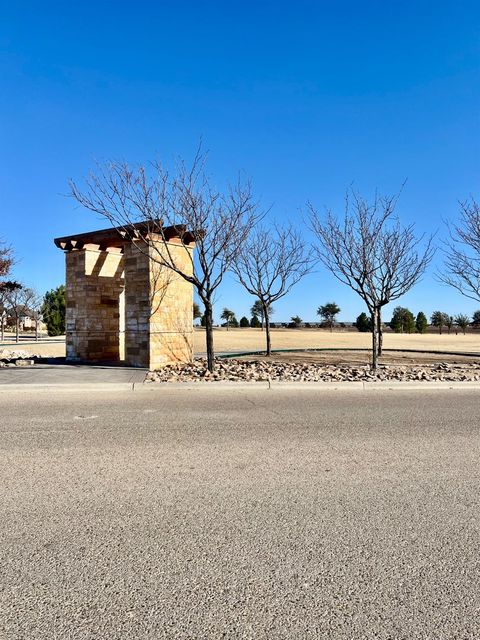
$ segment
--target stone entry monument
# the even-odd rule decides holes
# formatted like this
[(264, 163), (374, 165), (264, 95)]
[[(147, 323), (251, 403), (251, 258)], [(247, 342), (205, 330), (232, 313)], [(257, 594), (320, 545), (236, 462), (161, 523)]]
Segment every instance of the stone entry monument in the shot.
[(54, 240), (57, 247), (65, 251), (66, 261), (66, 360), (73, 362), (122, 362), (126, 365), (156, 369), (168, 363), (190, 362), (193, 357), (193, 286), (183, 278), (148, 257), (165, 248), (166, 244), (177, 265), (186, 273), (193, 272), (193, 238), (188, 234), (179, 234), (175, 227), (164, 228), (161, 235), (148, 235), (148, 244), (142, 238), (147, 233), (145, 224), (141, 223), (118, 228), (113, 228), (58, 238)]

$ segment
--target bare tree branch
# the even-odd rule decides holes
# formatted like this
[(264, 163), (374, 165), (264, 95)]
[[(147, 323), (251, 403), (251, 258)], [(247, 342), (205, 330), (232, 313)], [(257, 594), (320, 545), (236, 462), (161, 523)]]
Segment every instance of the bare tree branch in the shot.
[[(207, 365), (212, 372), (214, 365), (213, 329), (213, 296), (260, 215), (249, 182), (238, 181), (224, 192), (214, 187), (206, 171), (206, 157), (199, 149), (190, 168), (181, 160), (172, 175), (158, 162), (133, 168), (123, 162), (113, 162), (100, 166), (87, 178), (85, 189), (80, 189), (74, 181), (70, 182), (71, 194), (82, 206), (104, 217), (127, 236), (131, 233), (130, 224), (145, 222), (145, 231), (134, 236), (138, 249), (148, 255), (150, 260), (180, 276), (193, 285), (205, 308)], [(180, 244), (171, 245), (171, 234), (180, 237)], [(178, 246), (183, 247), (183, 253), (179, 257)], [(192, 250), (195, 242), (195, 258)]]
[(319, 241), (313, 248), (322, 264), (340, 281), (348, 286), (364, 300), (372, 318), (372, 367), (376, 369), (378, 356), (382, 348), (381, 313), (382, 307), (405, 294), (420, 280), (434, 254), (433, 238), (415, 237), (413, 224), (403, 228), (394, 213), (399, 197), (384, 197), (376, 194), (371, 203), (355, 192), (347, 192), (344, 216), (340, 220), (329, 210), (323, 219), (309, 203), (311, 229)]
[(313, 261), (300, 234), (290, 225), (282, 227), (277, 225), (272, 228), (259, 227), (254, 230), (246, 241), (242, 244), (232, 265), (232, 269), (238, 280), (250, 294), (255, 296), (261, 303), (266, 332), (266, 354), (271, 356), (271, 346), (269, 317), (271, 305), (278, 300), (286, 295), (313, 267)]
[(458, 224), (449, 226), (449, 238), (444, 246), (444, 254), (445, 258), (443, 270), (436, 275), (439, 281), (454, 288), (466, 297), (480, 302), (480, 205), (473, 199), (460, 203), (460, 220)]
[(33, 289), (19, 285), (9, 290), (7, 294), (8, 313), (15, 319), (16, 338), (16, 342), (19, 343), (20, 325), (20, 321), (22, 316), (30, 317), (30, 305), (35, 301), (36, 293)]

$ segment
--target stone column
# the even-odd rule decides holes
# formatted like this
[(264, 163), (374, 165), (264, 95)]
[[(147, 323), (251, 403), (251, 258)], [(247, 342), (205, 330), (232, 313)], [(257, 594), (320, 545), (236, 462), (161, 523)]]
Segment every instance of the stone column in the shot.
[[(161, 251), (165, 244), (161, 241), (148, 248), (146, 244), (137, 245), (133, 242), (124, 246), (125, 263), (125, 361), (127, 365), (157, 369), (166, 364), (190, 362), (193, 357), (193, 289), (191, 284), (168, 269), (160, 267), (154, 260), (156, 249)], [(177, 264), (188, 273), (193, 270), (191, 259), (193, 249), (178, 242), (171, 241), (167, 245)]]
[(121, 357), (120, 344), (120, 320), (119, 299), (124, 287), (123, 266), (123, 255), (117, 250), (102, 251), (87, 245), (82, 249), (66, 252), (66, 352), (68, 361), (92, 361), (96, 362), (119, 361)]

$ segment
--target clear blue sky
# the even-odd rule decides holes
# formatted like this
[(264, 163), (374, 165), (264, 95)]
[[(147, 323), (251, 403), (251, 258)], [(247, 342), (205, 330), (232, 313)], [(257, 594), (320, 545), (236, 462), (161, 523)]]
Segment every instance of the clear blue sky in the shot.
[[(443, 236), (442, 218), (453, 219), (457, 214), (457, 200), (479, 192), (480, 4), (476, 2), (369, 1), (331, 2), (314, 1), (170, 2), (99, 2), (2, 2), (0, 29), (0, 117), (1, 167), (0, 235), (13, 244), (20, 259), (15, 276), (43, 291), (64, 281), (63, 254), (53, 246), (52, 237), (107, 226), (66, 197), (68, 179), (85, 175), (96, 159), (123, 158), (136, 163), (158, 157), (170, 161), (178, 154), (190, 158), (201, 136), (210, 152), (210, 168), (220, 183), (242, 170), (251, 177), (257, 193), (279, 219), (301, 220), (301, 209), (308, 198), (320, 207), (341, 208), (345, 189), (352, 181), (362, 193), (394, 192), (408, 179), (398, 210), (404, 223), (415, 221), (419, 231), (439, 230)], [(363, 302), (321, 269), (302, 283), (278, 305), (274, 320), (288, 319), (293, 313), (312, 321), (318, 305), (333, 299), (342, 307), (341, 319), (351, 320), (363, 310)], [(440, 308), (452, 314), (480, 307), (434, 281), (432, 267), (422, 283), (400, 301), (414, 311)], [(218, 293), (216, 318), (224, 305), (234, 309), (239, 317), (247, 311), (252, 301), (229, 279)]]

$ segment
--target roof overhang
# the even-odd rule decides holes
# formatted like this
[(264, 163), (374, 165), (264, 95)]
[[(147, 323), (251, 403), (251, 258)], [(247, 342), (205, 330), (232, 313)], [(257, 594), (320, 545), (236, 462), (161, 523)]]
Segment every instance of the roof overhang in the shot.
[(94, 231), (55, 238), (54, 242), (57, 247), (65, 251), (77, 250), (87, 248), (102, 250), (123, 250), (124, 245), (135, 240), (152, 241), (159, 240), (180, 242), (186, 245), (193, 245), (194, 237), (192, 233), (188, 231), (184, 225), (177, 225), (162, 227), (160, 223), (149, 221)]

